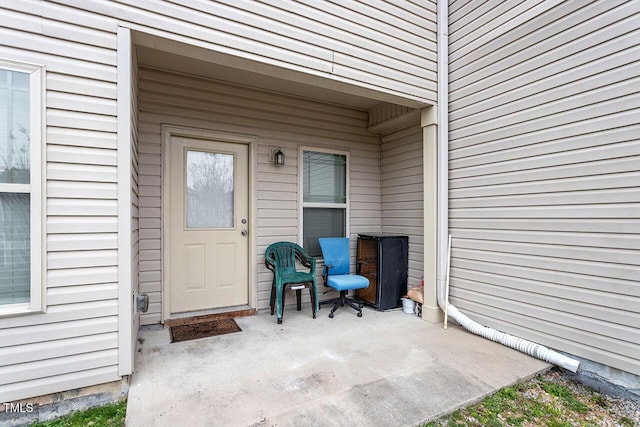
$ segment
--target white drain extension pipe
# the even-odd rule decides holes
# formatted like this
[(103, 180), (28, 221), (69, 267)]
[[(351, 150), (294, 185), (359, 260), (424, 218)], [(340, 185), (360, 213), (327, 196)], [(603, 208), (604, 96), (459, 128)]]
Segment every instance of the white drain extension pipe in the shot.
[(543, 346), (496, 330), (479, 324), (460, 312), (457, 308), (449, 303), (446, 285), (449, 273), (448, 238), (448, 71), (448, 5), (447, 0), (438, 0), (437, 8), (438, 32), (438, 104), (437, 108), (438, 170), (438, 203), (437, 268), (437, 297), (440, 308), (450, 317), (470, 332), (561, 367), (575, 373), (579, 365), (579, 361), (565, 356)]
[(577, 372), (578, 368), (580, 362), (576, 360), (563, 355), (539, 344), (501, 332), (492, 328), (483, 326), (464, 315), (454, 306), (449, 304), (448, 309), (450, 317), (454, 319), (462, 326), (466, 329), (475, 334), (517, 350), (524, 353), (568, 370), (574, 373)]
[(474, 321), (462, 313), (454, 306), (449, 303), (448, 298), (449, 272), (450, 266), (451, 240), (451, 235), (449, 235), (448, 243), (447, 272), (446, 289), (438, 289), (438, 302), (440, 306), (445, 312), (445, 324), (444, 328), (447, 329), (446, 320), (449, 316), (458, 322), (462, 327), (475, 334), (517, 350), (547, 362), (561, 367), (575, 373), (578, 369), (579, 361), (563, 355), (543, 346), (515, 336), (504, 333), (489, 327), (486, 327)]

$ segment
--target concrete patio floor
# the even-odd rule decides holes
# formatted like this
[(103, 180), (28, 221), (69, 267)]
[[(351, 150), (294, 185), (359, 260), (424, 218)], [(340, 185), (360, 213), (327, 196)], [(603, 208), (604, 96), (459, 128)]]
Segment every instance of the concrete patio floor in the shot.
[(442, 324), (434, 325), (399, 310), (380, 312), (367, 308), (359, 319), (353, 310), (345, 308), (338, 311), (334, 319), (329, 319), (327, 307), (320, 311), (317, 319), (313, 320), (306, 305), (300, 313), (288, 306), (281, 326), (266, 312), (254, 316), (235, 319), (243, 332), (178, 343), (169, 343), (168, 328), (143, 328), (140, 332), (141, 343), (136, 354), (136, 370), (131, 380), (127, 412), (127, 426), (413, 426), (438, 417), (482, 398), (505, 386), (527, 379), (551, 366), (546, 363), (469, 333), (453, 325), (444, 331)]

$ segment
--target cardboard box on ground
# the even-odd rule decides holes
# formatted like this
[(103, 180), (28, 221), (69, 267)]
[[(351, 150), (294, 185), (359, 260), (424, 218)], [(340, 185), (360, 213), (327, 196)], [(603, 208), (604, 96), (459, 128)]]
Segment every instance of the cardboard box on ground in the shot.
[(424, 294), (423, 289), (421, 286), (416, 286), (418, 287), (413, 287), (409, 288), (407, 293), (408, 297), (417, 302), (421, 304), (423, 304), (424, 299), (423, 294)]

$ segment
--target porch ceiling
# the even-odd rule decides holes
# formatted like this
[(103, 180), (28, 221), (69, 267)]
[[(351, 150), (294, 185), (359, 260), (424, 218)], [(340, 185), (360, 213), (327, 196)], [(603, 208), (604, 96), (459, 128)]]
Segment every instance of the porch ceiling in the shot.
[[(362, 110), (367, 110), (384, 101), (390, 101), (390, 99), (380, 99), (368, 97), (320, 86), (317, 78), (313, 78), (315, 84), (298, 81), (225, 65), (219, 63), (143, 46), (137, 46), (137, 57), (139, 65), (208, 78), (279, 93), (287, 94)], [(327, 85), (333, 83), (327, 79), (323, 79)]]

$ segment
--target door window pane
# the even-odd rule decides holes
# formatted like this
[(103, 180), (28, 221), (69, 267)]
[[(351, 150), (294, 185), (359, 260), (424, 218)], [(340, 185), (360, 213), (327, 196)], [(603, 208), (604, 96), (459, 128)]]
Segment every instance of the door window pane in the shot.
[(30, 195), (18, 193), (0, 193), (0, 305), (29, 302), (30, 298)]
[(304, 166), (303, 187), (303, 201), (315, 203), (346, 203), (346, 156), (336, 154), (308, 151), (304, 151), (303, 168)]
[(29, 183), (30, 179), (30, 112), (29, 89), (29, 74), (20, 72), (5, 70), (0, 70), (0, 183)]
[(186, 228), (232, 228), (234, 224), (234, 158), (233, 154), (216, 153), (187, 150), (186, 161)]

